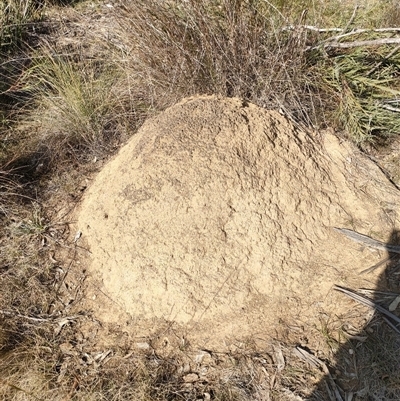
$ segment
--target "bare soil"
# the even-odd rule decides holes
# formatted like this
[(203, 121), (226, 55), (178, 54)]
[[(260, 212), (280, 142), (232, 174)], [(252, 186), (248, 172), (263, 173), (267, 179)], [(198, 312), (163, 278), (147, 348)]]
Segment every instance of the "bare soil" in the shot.
[(309, 134), (296, 127), (282, 115), (235, 99), (202, 96), (186, 99), (145, 123), (139, 131), (98, 174), (90, 185), (77, 212), (76, 230), (83, 232), (78, 244), (90, 252), (81, 251), (81, 261), (88, 269), (86, 296), (79, 307), (93, 312), (99, 321), (134, 336), (143, 336), (172, 327), (195, 346), (221, 349), (248, 339), (274, 338), (283, 341), (301, 337), (304, 343), (318, 350), (322, 335), (316, 335), (316, 330), (327, 317), (352, 319), (352, 326), (362, 326), (361, 314), (354, 314), (354, 303), (331, 289), (334, 284), (355, 288), (376, 288), (380, 271), (364, 276), (358, 273), (380, 261), (383, 254), (355, 243), (335, 231), (333, 227), (345, 227), (383, 241), (388, 240), (392, 231), (400, 226), (400, 194), (378, 167), (355, 148), (327, 132)]

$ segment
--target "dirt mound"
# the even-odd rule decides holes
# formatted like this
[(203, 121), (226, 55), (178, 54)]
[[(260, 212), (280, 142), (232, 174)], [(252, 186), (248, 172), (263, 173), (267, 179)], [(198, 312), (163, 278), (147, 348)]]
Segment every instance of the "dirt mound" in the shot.
[(359, 276), (358, 272), (380, 261), (381, 255), (352, 242), (332, 228), (346, 227), (385, 241), (394, 227), (399, 227), (400, 195), (375, 165), (350, 146), (339, 142), (333, 135), (325, 134), (320, 143), (295, 127), (277, 112), (270, 112), (239, 100), (213, 97), (198, 97), (185, 100), (145, 123), (139, 132), (97, 176), (87, 193), (79, 211), (78, 227), (91, 252), (90, 265), (92, 292), (89, 297), (98, 316), (105, 321), (114, 322), (130, 319), (131, 323), (149, 322), (156, 326), (159, 320), (175, 321), (191, 332), (201, 333), (201, 338), (223, 339), (231, 333), (237, 337), (263, 332), (273, 333), (280, 325), (301, 327), (315, 324), (322, 314), (340, 313), (349, 302), (331, 290), (333, 284), (374, 287), (377, 275)]

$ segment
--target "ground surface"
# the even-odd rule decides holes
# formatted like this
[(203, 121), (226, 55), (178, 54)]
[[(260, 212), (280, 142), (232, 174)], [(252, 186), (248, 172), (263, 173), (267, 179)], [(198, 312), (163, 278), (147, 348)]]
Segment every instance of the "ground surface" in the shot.
[[(40, 180), (40, 205), (28, 203), (23, 214), (12, 217), (0, 250), (14, 256), (2, 265), (2, 277), (14, 275), (22, 280), (11, 280), (9, 312), (16, 323), (3, 341), (0, 377), (0, 398), (18, 400), (42, 399), (61, 400), (139, 399), (236, 400), (341, 400), (328, 394), (326, 384), (338, 383), (347, 400), (399, 400), (399, 338), (371, 311), (331, 289), (334, 284), (367, 289), (366, 295), (388, 308), (399, 292), (397, 262), (393, 259), (366, 276), (357, 273), (384, 259), (387, 252), (362, 247), (333, 230), (335, 226), (346, 227), (386, 242), (399, 243), (399, 182), (399, 142), (394, 136), (386, 148), (362, 146), (370, 158), (343, 140), (347, 133), (302, 132), (277, 112), (269, 112), (235, 99), (199, 98), (186, 100), (148, 122), (134, 135), (142, 119), (127, 120), (108, 149), (93, 145), (90, 153), (75, 150), (59, 163), (53, 175), (34, 182), (29, 195), (35, 199)], [(54, 33), (43, 35), (43, 42), (56, 53), (103, 63), (120, 57), (123, 72), (134, 53), (130, 24), (121, 35), (120, 2), (78, 2), (75, 7), (55, 7), (49, 14), (55, 25)], [(45, 138), (56, 137), (68, 119), (57, 120), (50, 112), (50, 128), (42, 127), (42, 115), (39, 109), (38, 125), (27, 124), (29, 134), (36, 126)], [(110, 98), (137, 89), (135, 67), (129, 79), (112, 91)], [(161, 104), (172, 104), (183, 96), (173, 87)], [(139, 85), (139, 97), (131, 96), (134, 112), (140, 114), (142, 90)], [(127, 109), (112, 108), (113, 119), (121, 122)], [(133, 138), (102, 168), (109, 156), (132, 134)], [(47, 297), (34, 286), (52, 289)], [(84, 154), (82, 166), (73, 152)], [(21, 340), (16, 351), (6, 353)]]
[(89, 272), (86, 310), (92, 309), (102, 322), (118, 324), (121, 329), (135, 335), (147, 335), (168, 324), (173, 325), (193, 343), (206, 348), (220, 348), (250, 337), (287, 339), (291, 331), (302, 331), (308, 342), (316, 344), (315, 330), (323, 316), (346, 316), (349, 312), (349, 301), (331, 289), (335, 283), (353, 288), (375, 288), (380, 273), (359, 276), (360, 271), (377, 263), (384, 254), (360, 246), (334, 231), (334, 227), (345, 227), (385, 241), (399, 224), (400, 195), (374, 163), (329, 133), (311, 136), (295, 128), (283, 116), (234, 99), (200, 97), (183, 101), (145, 124), (138, 133), (94, 179), (79, 208), (76, 229), (82, 232), (81, 241), (91, 252), (81, 254)]

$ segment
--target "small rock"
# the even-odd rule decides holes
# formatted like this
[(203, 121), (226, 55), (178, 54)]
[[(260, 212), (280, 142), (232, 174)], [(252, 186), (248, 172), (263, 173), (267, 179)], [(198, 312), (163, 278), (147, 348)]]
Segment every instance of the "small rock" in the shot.
[(197, 381), (198, 381), (199, 377), (196, 373), (191, 373), (184, 376), (183, 379), (185, 382), (186, 383), (193, 383)]
[(135, 346), (139, 349), (146, 350), (150, 348), (150, 345), (146, 342), (138, 342), (140, 343), (136, 343)]

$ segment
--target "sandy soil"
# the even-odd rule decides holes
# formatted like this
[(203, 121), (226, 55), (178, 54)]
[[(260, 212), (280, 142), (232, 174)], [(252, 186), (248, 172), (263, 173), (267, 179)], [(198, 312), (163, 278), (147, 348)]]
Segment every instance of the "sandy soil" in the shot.
[(195, 343), (204, 346), (220, 346), (249, 337), (287, 336), (293, 331), (304, 333), (316, 327), (324, 316), (339, 316), (348, 313), (351, 302), (331, 288), (335, 285), (375, 288), (380, 271), (365, 276), (358, 273), (384, 258), (383, 253), (359, 245), (335, 231), (333, 227), (345, 227), (385, 242), (400, 224), (400, 194), (373, 162), (329, 133), (310, 135), (298, 129), (277, 112), (270, 112), (239, 100), (214, 97), (197, 97), (185, 100), (146, 122), (140, 130), (101, 171), (92, 182), (77, 213), (76, 229), (82, 232), (80, 243), (89, 249), (83, 261), (90, 273), (85, 302), (101, 322), (113, 324), (142, 335), (169, 324), (177, 325)]

